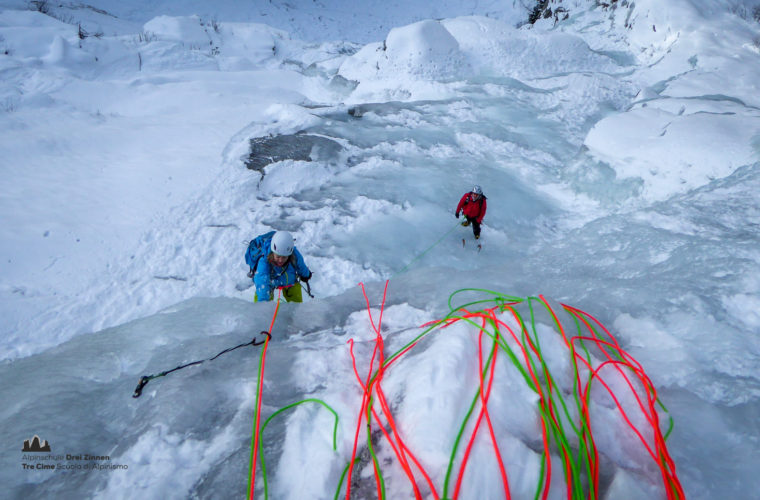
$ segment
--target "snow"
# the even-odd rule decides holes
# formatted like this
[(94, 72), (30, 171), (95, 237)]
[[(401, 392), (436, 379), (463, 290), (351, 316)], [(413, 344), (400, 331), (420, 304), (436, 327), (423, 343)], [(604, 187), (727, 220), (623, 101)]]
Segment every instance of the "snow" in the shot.
[[(719, 111), (714, 108), (715, 100), (657, 99), (632, 108), (626, 113), (605, 118), (596, 124), (584, 142), (594, 156), (611, 164), (620, 178), (638, 178), (643, 180), (642, 196), (657, 201), (668, 199), (675, 194), (689, 191), (708, 184), (711, 180), (727, 177), (739, 167), (756, 162), (760, 157), (754, 143), (760, 136), (760, 111), (729, 100), (721, 103)], [(622, 158), (618, 151), (626, 151)], [(714, 148), (716, 143), (722, 146), (718, 149)]]
[[(26, 1), (0, 1), (0, 356), (2, 441), (11, 448), (38, 434), (58, 453), (107, 455), (129, 469), (94, 472), (26, 470), (21, 451), (6, 453), (0, 476), (11, 498), (239, 498), (246, 490), (260, 347), (247, 347), (151, 381), (137, 400), (130, 397), (139, 377), (212, 356), (269, 328), (275, 304), (255, 304), (242, 255), (250, 238), (272, 229), (290, 230), (314, 275), (305, 304), (281, 304), (272, 332), (262, 390), (264, 418), (299, 399), (320, 399), (339, 415), (334, 451), (331, 413), (312, 400), (273, 418), (263, 434), (269, 495), (274, 498), (332, 498), (350, 457), (363, 396), (351, 362), (349, 339), (363, 378), (368, 370), (381, 315), (386, 358), (419, 336), (422, 324), (447, 315), (449, 295), (462, 287), (547, 298), (582, 308), (600, 319), (646, 370), (675, 424), (667, 445), (688, 498), (744, 497), (759, 489), (757, 415), (760, 410), (760, 207), (759, 24), (751, 17), (753, 2), (740, 0), (641, 0), (602, 7), (591, 1), (564, 2), (570, 16), (523, 25), (531, 8), (524, 2), (387, 2), (381, 10), (368, 1), (177, 2), (96, 0), (85, 4), (50, 4), (48, 15), (30, 9)], [(401, 434), (442, 495), (453, 442), (478, 386), (478, 328), (462, 322), (432, 332), (388, 369), (381, 384)], [(488, 408), (514, 499), (533, 497), (540, 479), (541, 421), (536, 394), (500, 350)], [(666, 498), (660, 472), (599, 384), (590, 391), (594, 438), (602, 456), (602, 498)], [(459, 498), (503, 498), (505, 492), (484, 422), (463, 477)], [(320, 138), (306, 158), (290, 158), (247, 170), (251, 139), (280, 136)], [(570, 358), (551, 317), (537, 316), (536, 335), (558, 387), (572, 393)], [(459, 197), (477, 183), (489, 198), (481, 251), (452, 215)], [(408, 480), (384, 437), (375, 444), (390, 499), (413, 494)], [(378, 496), (363, 427), (352, 489), (357, 499)], [(601, 371), (626, 408), (637, 408), (625, 383), (608, 367)], [(554, 448), (551, 498), (566, 497), (559, 453)], [(519, 332), (515, 318), (504, 312), (499, 318)], [(385, 279), (389, 280), (387, 304), (381, 312)], [(418, 476), (423, 498), (434, 496)], [(366, 283), (370, 312), (358, 285)], [(255, 496), (265, 494), (260, 472)]]

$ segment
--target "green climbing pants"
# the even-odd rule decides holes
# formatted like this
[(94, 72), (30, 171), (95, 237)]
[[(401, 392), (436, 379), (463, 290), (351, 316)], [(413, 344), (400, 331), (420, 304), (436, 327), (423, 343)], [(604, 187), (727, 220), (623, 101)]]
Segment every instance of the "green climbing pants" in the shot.
[[(287, 302), (293, 302), (302, 303), (302, 292), (300, 284), (298, 284), (288, 287), (282, 288), (283, 295)], [(269, 301), (273, 300), (274, 291), (270, 294)], [(254, 302), (258, 302), (258, 297), (254, 293)]]

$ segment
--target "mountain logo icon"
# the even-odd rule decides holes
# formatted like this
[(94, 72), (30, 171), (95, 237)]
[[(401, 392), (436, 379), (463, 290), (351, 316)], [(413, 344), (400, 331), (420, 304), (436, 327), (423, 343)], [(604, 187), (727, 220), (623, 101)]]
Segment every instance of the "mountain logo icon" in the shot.
[(42, 440), (36, 435), (30, 440), (24, 440), (24, 443), (22, 451), (25, 452), (51, 452), (50, 444), (46, 440)]

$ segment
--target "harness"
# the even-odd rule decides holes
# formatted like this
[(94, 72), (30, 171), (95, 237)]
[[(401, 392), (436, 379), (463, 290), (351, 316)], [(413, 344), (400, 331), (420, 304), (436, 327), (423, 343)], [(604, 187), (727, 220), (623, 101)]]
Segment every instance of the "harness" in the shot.
[[(293, 268), (297, 271), (297, 261), (294, 254), (291, 254), (286, 262), (282, 267), (282, 271), (278, 274), (274, 276), (274, 270), (272, 268), (277, 266), (270, 265), (270, 279), (277, 278), (283, 275), (286, 271), (289, 264), (292, 264)], [(254, 266), (250, 268), (248, 275), (249, 278), (253, 278), (258, 267), (259, 261), (262, 259), (268, 259), (268, 254), (263, 256), (262, 256), (257, 259)]]
[(271, 281), (284, 275), (286, 272), (289, 265), (292, 265), (295, 274), (297, 275), (297, 261), (295, 255), (291, 254), (286, 262), (282, 267), (282, 269), (279, 274), (275, 274), (274, 267), (280, 267), (273, 265), (270, 261), (270, 281)]

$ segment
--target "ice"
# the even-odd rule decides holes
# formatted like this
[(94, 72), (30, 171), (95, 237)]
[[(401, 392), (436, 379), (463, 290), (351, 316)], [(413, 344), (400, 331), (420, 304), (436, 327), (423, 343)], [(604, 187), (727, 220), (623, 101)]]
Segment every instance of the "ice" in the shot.
[[(270, 498), (333, 498), (352, 451), (362, 397), (349, 349), (365, 382), (381, 315), (386, 358), (415, 340), (429, 321), (446, 316), (451, 292), (475, 288), (450, 300), (471, 300), (490, 290), (521, 296), (544, 294), (558, 312), (563, 302), (593, 313), (643, 366), (668, 410), (658, 409), (662, 432), (675, 424), (667, 443), (687, 498), (743, 498), (760, 488), (756, 472), (760, 386), (760, 245), (760, 130), (757, 45), (760, 27), (748, 14), (753, 2), (692, 0), (617, 2), (606, 8), (592, 1), (565, 2), (569, 19), (550, 17), (528, 26), (526, 2), (391, 2), (380, 10), (365, 2), (129, 2), (98, 0), (88, 5), (50, 4), (50, 16), (28, 9), (28, 2), (0, 2), (0, 231), (1, 435), (8, 448), (0, 476), (10, 498), (237, 498), (246, 495), (260, 347), (248, 346), (149, 381), (139, 399), (130, 397), (140, 377), (213, 356), (262, 334), (272, 322), (275, 304), (254, 304), (242, 256), (251, 237), (273, 229), (290, 230), (314, 275), (305, 304), (281, 304), (274, 324), (262, 386), (264, 420), (289, 404), (305, 401), (272, 418), (262, 435)], [(455, 437), (478, 388), (478, 328), (463, 322), (430, 333), (389, 367), (381, 384), (401, 436), (426, 469), (438, 494), (453, 496), (458, 470), (445, 482)], [(629, 410), (632, 425), (647, 427), (626, 381), (608, 364), (599, 371), (619, 399), (597, 383), (590, 390), (591, 421), (600, 455), (600, 498), (666, 498), (660, 470), (617, 410), (617, 403)], [(498, 351), (489, 415), (514, 498), (533, 498), (540, 483), (543, 445), (538, 396), (524, 375), (526, 361)], [(486, 422), (482, 422), (458, 498), (504, 498), (503, 485)], [(107, 455), (124, 470), (25, 470), (20, 446), (35, 434), (49, 441), (54, 453)], [(558, 390), (568, 395), (575, 381), (568, 351), (550, 314), (536, 312), (535, 335)], [(475, 184), (482, 185), (489, 202), (480, 251), (452, 213), (460, 196)], [(414, 494), (387, 440), (375, 425), (371, 438), (390, 499)], [(353, 497), (377, 497), (364, 423), (360, 423)], [(567, 497), (558, 449), (553, 444), (550, 498)], [(252, 143), (267, 144), (257, 170), (249, 170)], [(558, 418), (567, 429), (580, 412), (573, 403)], [(452, 463), (460, 463), (474, 423), (471, 419)], [(427, 481), (416, 475), (422, 498), (433, 497)], [(263, 474), (259, 468), (254, 491), (263, 498)], [(504, 312), (499, 318), (519, 333), (515, 318)], [(598, 368), (605, 358), (597, 348), (589, 361)], [(573, 318), (560, 313), (561, 324), (572, 330)], [(518, 336), (504, 340), (519, 355)], [(568, 431), (571, 450), (580, 439)]]
[[(753, 109), (732, 111), (733, 103), (724, 104), (720, 113), (699, 110), (692, 112), (685, 111), (685, 106), (675, 112), (669, 112), (659, 107), (656, 100), (626, 113), (606, 118), (597, 123), (587, 136), (585, 144), (594, 156), (610, 163), (620, 178), (636, 177), (643, 180), (642, 196), (655, 201), (660, 201), (707, 184), (712, 180), (728, 176), (739, 167), (756, 162), (759, 156), (752, 143), (760, 133), (760, 113)], [(625, 155), (620, 157), (618, 151), (626, 151)], [(720, 149), (715, 149), (716, 142), (721, 145)], [(746, 118), (738, 121), (737, 115)]]
[(201, 20), (199, 16), (178, 17), (166, 16), (158, 16), (147, 22), (143, 27), (144, 31), (151, 35), (155, 35), (158, 39), (180, 42), (186, 44), (194, 44), (198, 46), (205, 46), (210, 42), (209, 36), (201, 24)]

